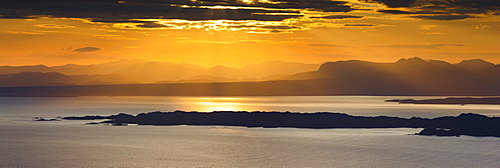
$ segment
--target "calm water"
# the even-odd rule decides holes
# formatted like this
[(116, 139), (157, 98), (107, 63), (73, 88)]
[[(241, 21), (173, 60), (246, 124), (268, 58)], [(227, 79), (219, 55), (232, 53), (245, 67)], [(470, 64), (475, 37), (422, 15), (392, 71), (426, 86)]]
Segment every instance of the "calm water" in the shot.
[[(87, 97), (65, 98), (0, 98), (0, 167), (199, 167), (203, 166), (218, 167), (396, 167), (498, 167), (500, 163), (500, 138), (484, 137), (433, 137), (406, 135), (421, 131), (418, 129), (320, 129), (262, 128), (191, 126), (135, 126), (117, 127), (98, 125), (84, 125), (84, 121), (38, 122), (31, 121), (31, 117), (40, 116), (49, 118), (58, 116), (107, 115), (122, 112), (134, 114), (159, 110), (164, 111), (182, 110), (189, 111), (207, 111), (222, 110), (318, 112), (323, 111), (348, 113), (354, 115), (373, 116), (382, 115), (406, 117), (433, 117), (472, 112), (492, 116), (500, 116), (500, 106), (490, 105), (407, 105), (383, 102), (382, 100), (407, 97), (364, 97), (324, 96), (322, 97), (191, 97)], [(415, 98), (436, 98), (434, 97), (411, 97)]]

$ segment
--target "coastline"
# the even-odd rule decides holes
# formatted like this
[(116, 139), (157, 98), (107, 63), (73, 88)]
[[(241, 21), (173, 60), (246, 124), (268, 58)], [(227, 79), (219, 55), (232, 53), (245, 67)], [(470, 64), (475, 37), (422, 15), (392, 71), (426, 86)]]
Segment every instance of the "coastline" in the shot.
[(410, 99), (399, 99), (385, 100), (385, 102), (396, 102), (402, 104), (458, 104), (463, 105), (470, 104), (474, 104), (495, 105), (500, 105), (500, 97), (447, 97), (449, 98), (437, 99), (424, 99), (420, 100)]

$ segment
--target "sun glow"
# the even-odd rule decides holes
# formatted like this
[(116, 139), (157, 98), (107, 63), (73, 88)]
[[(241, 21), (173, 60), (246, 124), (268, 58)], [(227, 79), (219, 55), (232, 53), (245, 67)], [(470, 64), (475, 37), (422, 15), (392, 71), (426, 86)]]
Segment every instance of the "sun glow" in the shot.
[(203, 112), (222, 111), (245, 111), (244, 107), (242, 107), (246, 104), (242, 103), (241, 103), (243, 98), (201, 98), (197, 104), (196, 102), (196, 108)]
[(239, 1), (247, 4), (251, 4), (255, 3), (254, 0), (239, 0)]
[[(437, 59), (455, 62), (471, 58), (479, 58), (497, 62), (500, 58), (497, 49), (499, 36), (497, 32), (500, 16), (496, 15), (498, 7), (479, 4), (459, 11), (460, 6), (446, 6), (446, 4), (428, 4), (444, 6), (439, 13), (429, 13), (428, 9), (414, 7), (403, 4), (387, 4), (381, 1), (351, 0), (333, 1), (327, 0), (303, 2), (278, 0), (184, 1), (134, 1), (120, 0), (113, 3), (102, 3), (95, 1), (72, 1), (67, 3), (76, 6), (88, 4), (89, 8), (76, 8), (60, 11), (66, 5), (54, 2), (25, 4), (20, 1), (8, 2), (16, 5), (6, 6), (0, 18), (0, 41), (3, 45), (0, 55), (1, 65), (33, 65), (96, 64), (125, 59), (179, 63), (184, 62), (210, 67), (220, 65), (228, 67), (242, 67), (246, 65), (278, 60), (291, 62), (318, 63), (329, 61), (357, 59), (380, 62), (391, 62), (403, 57), (420, 57)], [(93, 46), (100, 49), (83, 52), (75, 49)], [(105, 4), (110, 10), (96, 11), (91, 8), (99, 9)], [(51, 5), (54, 10), (44, 10)], [(471, 13), (467, 13), (471, 9), (479, 9)]]
[(200, 111), (206, 112), (219, 111), (244, 111), (241, 107), (242, 104), (241, 103), (223, 102), (200, 102), (198, 104)]

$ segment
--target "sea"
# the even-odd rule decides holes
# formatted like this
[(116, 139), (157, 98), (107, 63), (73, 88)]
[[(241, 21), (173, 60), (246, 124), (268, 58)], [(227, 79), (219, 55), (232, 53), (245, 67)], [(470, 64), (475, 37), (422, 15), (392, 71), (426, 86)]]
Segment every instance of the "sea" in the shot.
[(456, 116), (462, 113), (476, 113), (492, 117), (500, 115), (500, 105), (427, 105), (401, 104), (383, 101), (390, 99), (425, 99), (445, 97), (413, 96), (277, 96), (255, 97), (168, 97), (152, 96), (108, 97), (0, 97), (0, 167), (500, 167), (500, 138), (463, 136), (455, 137), (419, 136), (414, 134), (423, 129), (412, 128), (368, 129), (309, 129), (287, 128), (254, 128), (223, 126), (148, 126), (132, 125), (124, 126), (92, 125), (84, 124), (90, 121), (33, 121), (33, 117), (55, 118), (59, 116), (111, 115), (121, 113), (136, 114), (157, 111), (173, 111), (177, 110), (206, 112), (217, 111), (286, 111), (304, 113), (327, 112), (344, 113), (357, 116), (393, 116), (407, 118), (416, 117), (431, 118), (445, 116)]

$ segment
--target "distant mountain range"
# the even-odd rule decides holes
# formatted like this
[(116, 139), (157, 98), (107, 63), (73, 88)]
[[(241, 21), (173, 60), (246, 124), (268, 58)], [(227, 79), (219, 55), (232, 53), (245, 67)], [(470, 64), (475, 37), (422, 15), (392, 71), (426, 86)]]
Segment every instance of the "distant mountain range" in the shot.
[(498, 89), (500, 85), (500, 65), (495, 65), (480, 59), (468, 60), (463, 61), (457, 64), (451, 64), (447, 62), (436, 60), (432, 60), (426, 61), (420, 58), (417, 57), (408, 59), (401, 59), (394, 63), (378, 63), (355, 60), (347, 61), (328, 62), (324, 64), (316, 71), (300, 73), (283, 78), (287, 80), (312, 80), (323, 79), (329, 81), (324, 83), (336, 88), (341, 92), (352, 90), (348, 93), (359, 93), (382, 94), (386, 93), (401, 94), (413, 93), (432, 94), (451, 94), (455, 93), (470, 94), (487, 94)]
[[(180, 81), (173, 83), (164, 82), (155, 84), (134, 84), (112, 85), (78, 86), (20, 87), (0, 88), (0, 95), (7, 96), (97, 96), (101, 95), (112, 96), (132, 96), (136, 95), (147, 96), (188, 96), (266, 96), (279, 95), (283, 96), (302, 95), (445, 95), (462, 96), (475, 95), (479, 96), (486, 95), (500, 95), (500, 66), (478, 59), (466, 60), (456, 64), (452, 64), (437, 60), (426, 60), (417, 57), (406, 59), (401, 59), (394, 63), (379, 63), (354, 60), (346, 61), (328, 62), (321, 65), (318, 70), (297, 73), (292, 75), (275, 75), (274, 79), (266, 81), (240, 82), (231, 82), (237, 77), (249, 77), (246, 72), (254, 71), (262, 76), (265, 71), (273, 71), (277, 74), (287, 72), (282, 69), (293, 69), (297, 71), (307, 64), (272, 62), (250, 66), (240, 69), (233, 69), (225, 67), (216, 67), (209, 69), (198, 69), (198, 70), (212, 73), (185, 79), (192, 82)], [(150, 63), (144, 63), (130, 68), (138, 75)], [(226, 82), (212, 82), (217, 80)], [(116, 80), (125, 80), (117, 77)], [(272, 67), (278, 63), (280, 66)], [(128, 72), (132, 70), (123, 70)]]
[(258, 64), (249, 65), (242, 68), (233, 68), (221, 66), (216, 66), (211, 68), (207, 68), (197, 65), (184, 63), (178, 64), (163, 62), (150, 62), (138, 60), (123, 60), (109, 63), (86, 65), (81, 65), (71, 64), (60, 66), (48, 67), (44, 65), (26, 66), (0, 66), (0, 86), (47, 86), (70, 85), (122, 84), (137, 83), (191, 83), (224, 82), (251, 81), (256, 81), (275, 80), (279, 78), (301, 72), (312, 71), (317, 70), (321, 64), (308, 64), (276, 61), (266, 62)]

